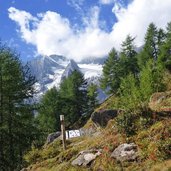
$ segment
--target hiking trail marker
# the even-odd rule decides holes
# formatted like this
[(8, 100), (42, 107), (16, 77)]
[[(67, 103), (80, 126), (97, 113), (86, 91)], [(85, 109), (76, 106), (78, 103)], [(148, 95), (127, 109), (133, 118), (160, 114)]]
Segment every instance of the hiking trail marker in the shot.
[(63, 145), (63, 149), (66, 150), (66, 137), (65, 128), (64, 115), (60, 115), (61, 129), (62, 139)]

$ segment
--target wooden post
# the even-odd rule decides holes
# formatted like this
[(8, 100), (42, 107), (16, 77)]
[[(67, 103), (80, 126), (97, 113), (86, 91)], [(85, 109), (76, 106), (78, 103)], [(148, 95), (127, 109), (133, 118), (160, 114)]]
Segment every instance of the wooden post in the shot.
[(64, 119), (64, 115), (60, 115), (61, 129), (62, 139), (63, 145), (63, 149), (66, 150), (66, 139), (65, 126)]

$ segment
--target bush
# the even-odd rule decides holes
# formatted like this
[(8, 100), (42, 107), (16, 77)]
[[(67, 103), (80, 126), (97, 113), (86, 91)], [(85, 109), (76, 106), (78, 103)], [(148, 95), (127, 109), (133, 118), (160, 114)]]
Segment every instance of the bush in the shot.
[(38, 162), (41, 156), (39, 149), (34, 148), (36, 147), (31, 147), (33, 148), (24, 156), (24, 160), (29, 164), (32, 164), (37, 162), (37, 160)]
[(130, 136), (134, 134), (135, 134), (136, 129), (135, 122), (136, 117), (135, 116), (133, 113), (122, 112), (116, 119), (116, 121), (119, 132), (124, 133), (128, 136)]

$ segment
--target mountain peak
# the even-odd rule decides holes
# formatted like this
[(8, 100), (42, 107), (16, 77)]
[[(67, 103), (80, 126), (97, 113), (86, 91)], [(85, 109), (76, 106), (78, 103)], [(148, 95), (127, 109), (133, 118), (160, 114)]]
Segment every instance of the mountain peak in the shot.
[(67, 67), (69, 67), (71, 70), (71, 68), (75, 70), (79, 70), (79, 68), (76, 62), (72, 59), (71, 59)]
[(65, 80), (64, 79), (69, 77), (72, 73), (74, 71), (79, 71), (80, 73), (80, 69), (77, 64), (73, 59), (71, 59), (65, 70), (62, 75), (61, 80)]

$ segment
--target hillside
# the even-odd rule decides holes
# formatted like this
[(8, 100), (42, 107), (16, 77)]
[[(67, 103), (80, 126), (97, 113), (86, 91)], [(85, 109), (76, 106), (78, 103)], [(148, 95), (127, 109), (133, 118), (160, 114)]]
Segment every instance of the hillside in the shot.
[[(162, 117), (159, 115), (163, 112), (161, 110), (160, 113), (155, 112), (156, 116), (149, 125), (145, 124), (143, 128), (139, 128), (134, 135), (128, 136), (120, 130), (116, 123), (117, 119), (121, 113), (120, 110), (114, 118), (115, 119), (108, 118), (107, 126), (102, 126), (92, 121), (94, 117), (91, 117), (83, 128), (91, 133), (84, 136), (74, 138), (67, 140), (67, 149), (63, 152), (61, 141), (60, 139), (55, 140), (54, 142), (39, 149), (33, 148), (30, 152), (25, 155), (25, 158), (28, 163), (28, 167), (25, 171), (85, 171), (91, 170), (100, 171), (108, 171), (127, 170), (131, 171), (136, 170), (161, 170), (165, 171), (171, 169), (171, 129), (170, 127), (171, 123), (171, 119), (170, 114), (165, 115)], [(134, 143), (134, 148), (130, 149), (127, 147), (126, 155), (132, 154), (128, 156), (121, 155), (120, 157), (126, 157), (119, 159), (116, 156), (112, 157), (114, 151), (117, 147), (124, 143), (130, 144)], [(94, 113), (99, 114), (99, 118), (100, 116), (105, 110), (110, 109), (114, 109), (113, 105), (116, 99), (113, 95), (100, 106), (96, 109)], [(93, 157), (92, 161), (88, 163), (83, 162), (75, 166), (73, 166), (76, 158), (80, 156), (79, 153), (81, 152)], [(152, 116), (155, 111), (152, 111), (151, 114)], [(139, 123), (137, 123), (136, 127), (139, 127)], [(136, 155), (134, 157), (134, 149)], [(152, 97), (156, 95), (154, 94)]]

